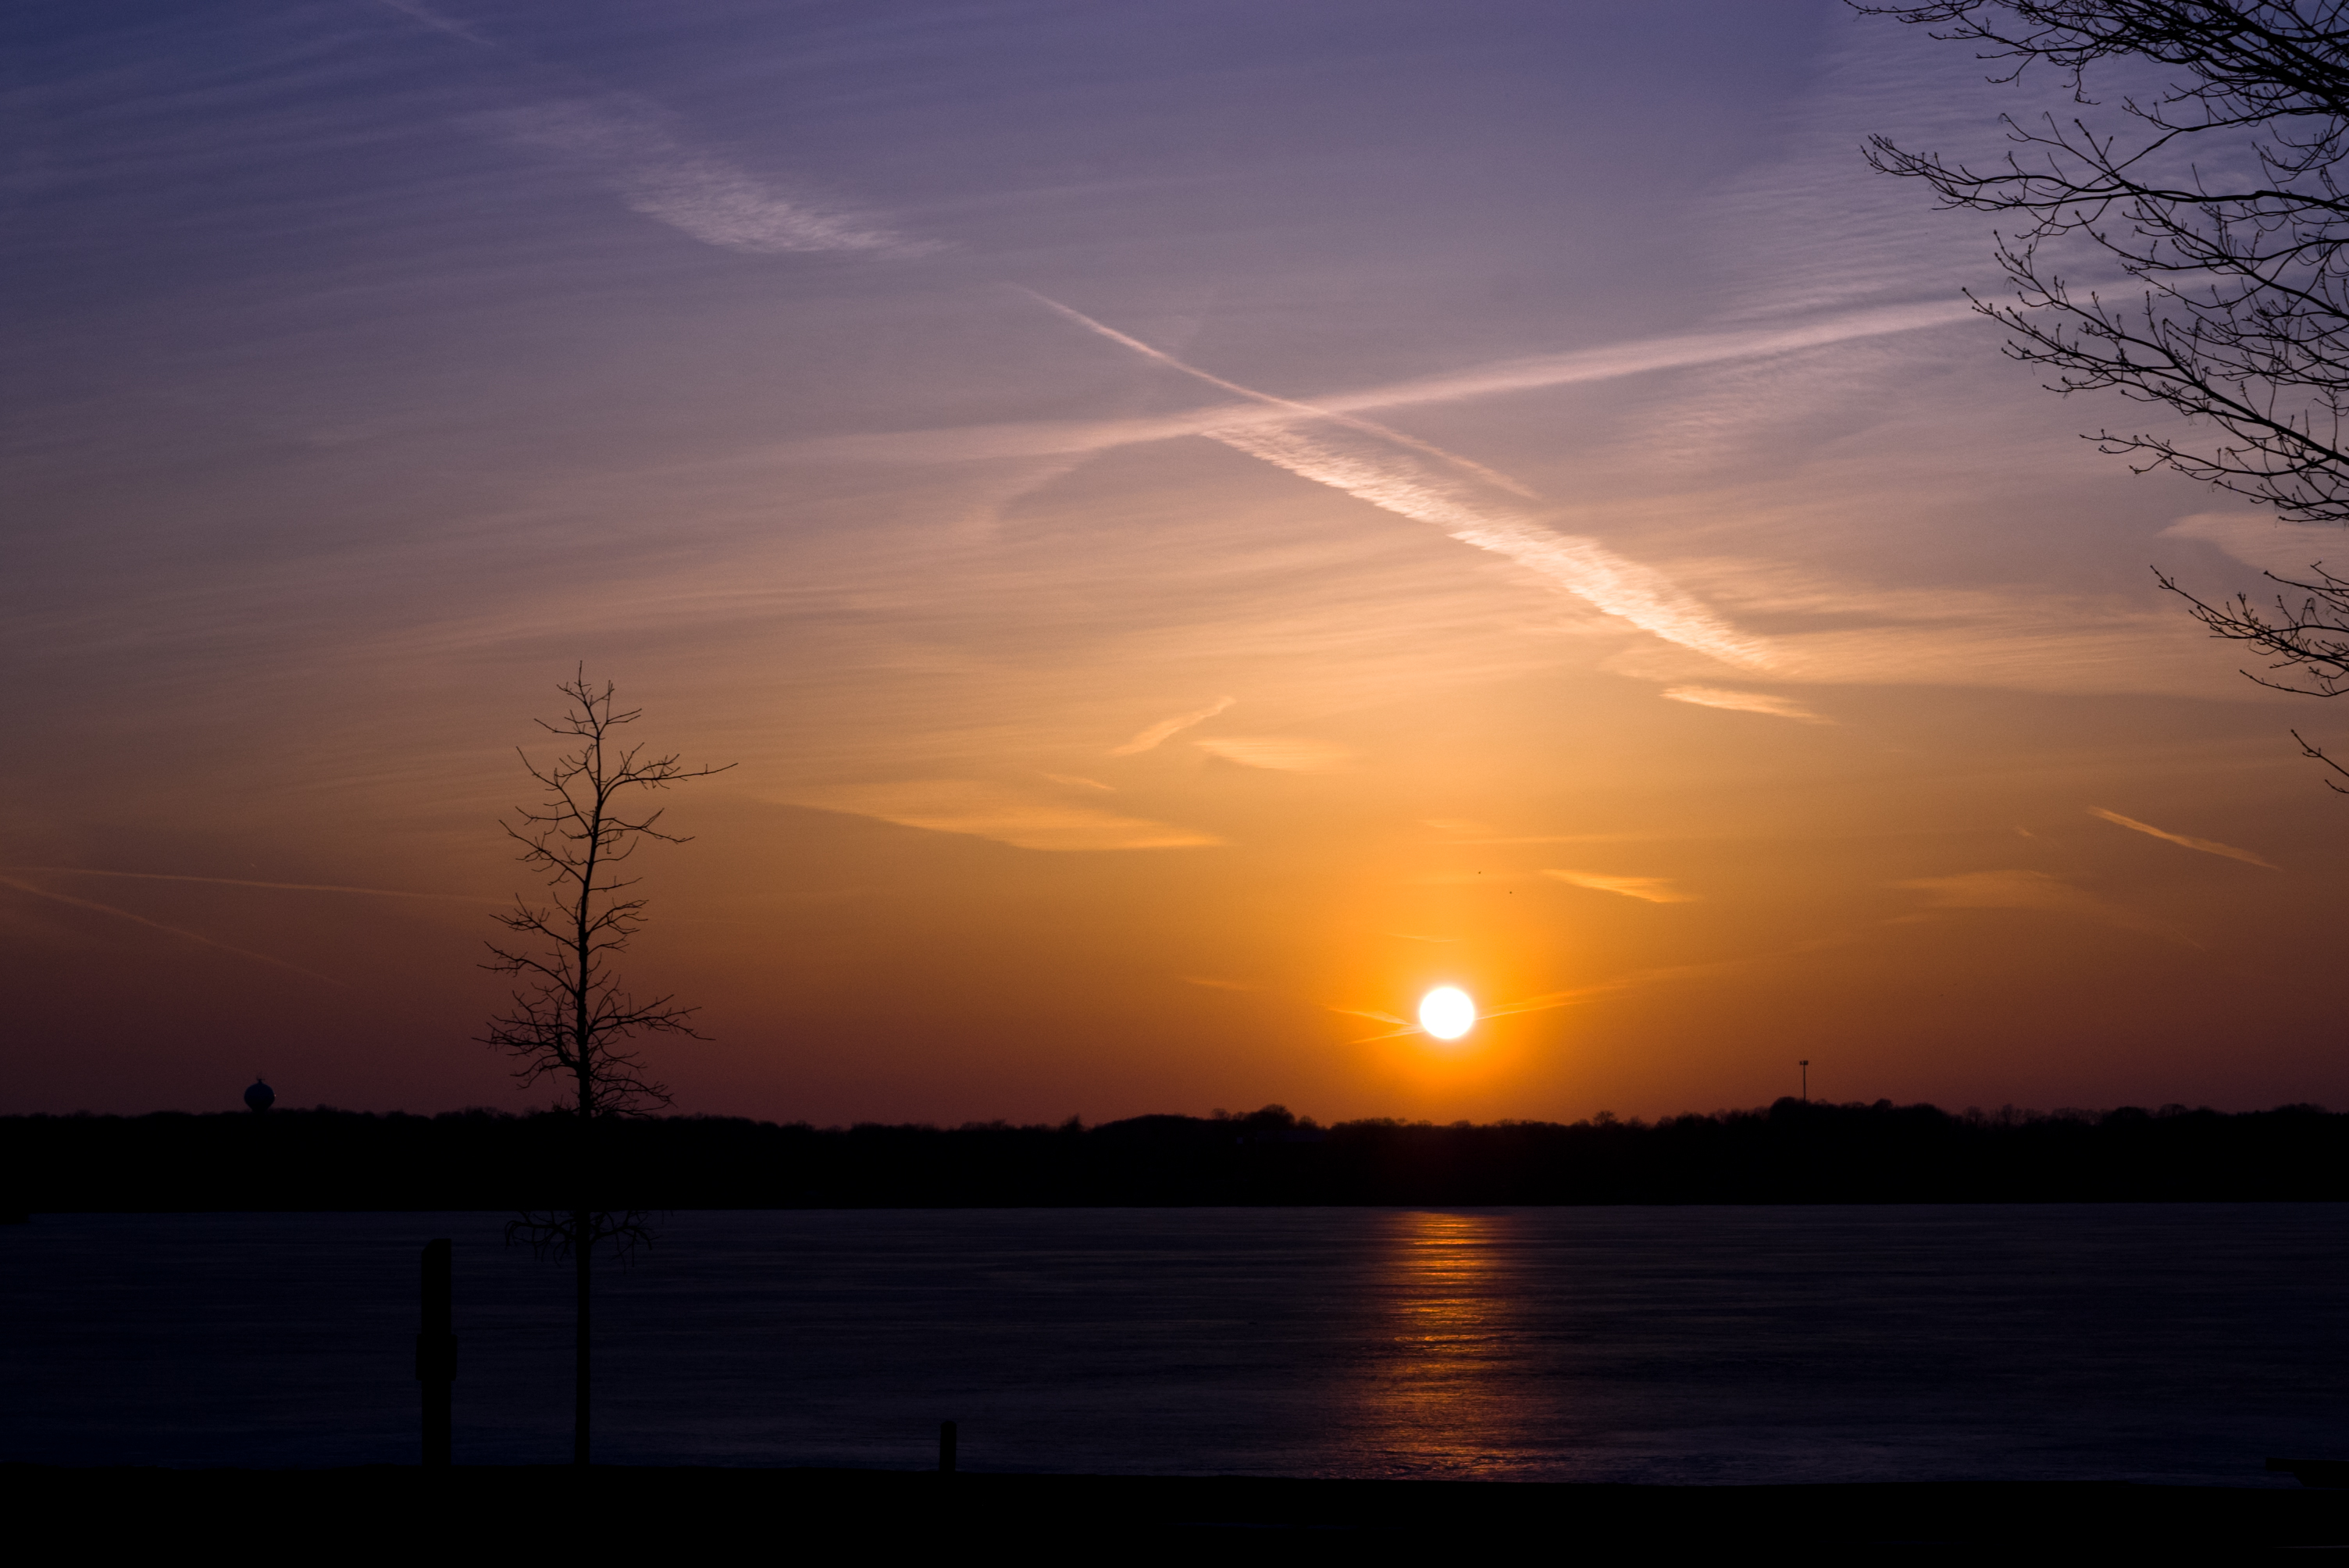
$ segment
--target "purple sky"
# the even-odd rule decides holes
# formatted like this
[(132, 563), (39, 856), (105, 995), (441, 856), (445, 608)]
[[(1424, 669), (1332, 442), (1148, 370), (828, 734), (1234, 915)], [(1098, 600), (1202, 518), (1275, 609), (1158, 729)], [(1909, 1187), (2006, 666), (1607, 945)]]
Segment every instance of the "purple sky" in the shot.
[[(2149, 562), (2217, 594), (2324, 555), (2333, 540), (2097, 456), (2077, 434), (2138, 411), (2041, 393), (1957, 292), (1993, 283), (1987, 227), (1860, 163), (1865, 134), (1978, 152), (2036, 89), (1991, 87), (1967, 52), (1828, 4), (499, 5), (36, 5), (10, 27), (5, 628), (13, 727), (0, 918), (18, 1016), (4, 1109), (226, 1108), (255, 1070), (296, 1105), (523, 1104), (475, 1037), (501, 993), (476, 967), (491, 907), (518, 886), (494, 822), (523, 793), (513, 748), (578, 662), (643, 706), (655, 745), (740, 768), (673, 799), (692, 844), (647, 857), (655, 921), (635, 960), (642, 988), (701, 1001), (714, 1045), (660, 1047), (682, 1109), (817, 1119), (1106, 1117), (1279, 1100), (1322, 1117), (1640, 1115), (1767, 1101), (1807, 1056), (1825, 1097), (2046, 1106), (2349, 1099), (2323, 984), (2324, 878), (2349, 823), (2284, 734), (2330, 716), (2254, 686), (2151, 583)], [(1441, 983), (1495, 1015), (1447, 1047), (1397, 1026)]]

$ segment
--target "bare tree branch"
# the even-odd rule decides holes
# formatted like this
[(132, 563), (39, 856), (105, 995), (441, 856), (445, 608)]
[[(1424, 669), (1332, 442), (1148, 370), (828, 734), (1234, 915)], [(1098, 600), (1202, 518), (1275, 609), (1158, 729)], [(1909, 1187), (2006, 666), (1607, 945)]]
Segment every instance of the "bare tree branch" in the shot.
[(647, 839), (673, 844), (690, 841), (660, 830), (661, 810), (632, 815), (624, 803), (643, 792), (725, 771), (726, 768), (687, 769), (676, 755), (654, 756), (616, 741), (613, 732), (640, 717), (641, 709), (615, 710), (613, 686), (591, 686), (583, 668), (558, 688), (570, 704), (563, 717), (540, 727), (573, 747), (543, 765), (521, 753), (523, 767), (543, 793), (536, 805), (519, 806), (502, 828), (547, 888), (549, 903), (517, 894), (513, 909), (495, 916), (515, 941), (491, 944), (488, 969), (517, 977), (509, 1009), (492, 1019), (483, 1042), (515, 1058), (514, 1077), (525, 1087), (551, 1079), (563, 1088), (556, 1109), (573, 1118), (566, 1182), (575, 1197), (568, 1209), (526, 1212), (507, 1225), (507, 1240), (574, 1263), (576, 1288), (574, 1462), (585, 1466), (589, 1459), (591, 1263), (597, 1245), (609, 1245), (624, 1262), (653, 1235), (644, 1211), (600, 1208), (598, 1123), (614, 1117), (644, 1115), (672, 1101), (629, 1040), (645, 1035), (672, 1035), (704, 1040), (690, 1021), (696, 1010), (666, 995), (641, 1003), (621, 985), (615, 964), (646, 920), (647, 900), (629, 892), (640, 879), (616, 874)]
[(2313, 580), (2288, 579), (2267, 573), (2269, 580), (2302, 597), (2296, 609), (2283, 593), (2276, 594), (2272, 611), (2253, 603), (2248, 594), (2240, 594), (2231, 602), (2206, 603), (2157, 570), (2155, 575), (2159, 587), (2179, 596), (2216, 639), (2247, 644), (2268, 659), (2267, 670), (2298, 672), (2292, 678), (2278, 679), (2244, 671), (2254, 683), (2293, 694), (2329, 697), (2349, 691), (2349, 580), (2337, 577), (2318, 563), (2310, 569)]
[[(2302, 521), (2349, 522), (2349, 196), (2338, 176), (2349, 150), (2349, 4), (2342, 0), (1952, 0), (1899, 5), (1851, 0), (1856, 11), (1928, 27), (1933, 37), (1974, 45), (1997, 82), (2052, 69), (2084, 112), (2027, 124), (2002, 116), (2011, 150), (1982, 170), (1871, 137), (1866, 158), (1878, 171), (1924, 181), (1943, 205), (2013, 217), (1993, 251), (2013, 293), (2011, 302), (1973, 298), (1976, 309), (2007, 328), (2009, 356), (2049, 370), (2051, 391), (2107, 391), (2180, 415), (2183, 423), (2137, 432), (2104, 429), (2087, 438), (2140, 471), (2165, 468)], [(2349, 583), (2318, 564), (2308, 581), (2273, 579), (2301, 602), (2206, 603), (2156, 570), (2160, 586), (2181, 596), (2214, 637), (2251, 645), (2268, 663), (2249, 678), (2279, 690), (2331, 697), (2349, 688)], [(2152, 98), (2099, 98), (2090, 76), (2111, 63), (2163, 67), (2168, 80)], [(2064, 273), (2065, 263), (2116, 270), (2130, 283), (2118, 295), (2078, 288)], [(2340, 772), (2341, 767), (2303, 739), (2303, 754)]]
[(688, 769), (676, 755), (648, 756), (641, 746), (622, 748), (612, 732), (640, 718), (641, 709), (614, 710), (615, 687), (591, 686), (583, 670), (558, 688), (571, 704), (562, 719), (538, 721), (542, 728), (577, 746), (543, 766), (521, 754), (524, 768), (545, 793), (536, 806), (520, 806), (502, 829), (561, 901), (553, 908), (517, 895), (514, 908), (496, 918), (514, 935), (538, 940), (533, 946), (492, 944), (490, 969), (523, 978), (509, 1011), (493, 1018), (484, 1042), (516, 1057), (515, 1077), (526, 1086), (547, 1078), (564, 1081), (571, 1112), (583, 1118), (645, 1112), (671, 1103), (667, 1088), (648, 1076), (642, 1057), (624, 1044), (639, 1034), (671, 1034), (703, 1039), (688, 1021), (696, 1011), (666, 995), (641, 1004), (620, 986), (612, 962), (645, 923), (646, 900), (621, 895), (639, 880), (614, 874), (647, 839), (679, 844), (690, 840), (658, 830), (662, 810), (630, 816), (621, 804), (629, 795), (726, 771), (726, 768)]

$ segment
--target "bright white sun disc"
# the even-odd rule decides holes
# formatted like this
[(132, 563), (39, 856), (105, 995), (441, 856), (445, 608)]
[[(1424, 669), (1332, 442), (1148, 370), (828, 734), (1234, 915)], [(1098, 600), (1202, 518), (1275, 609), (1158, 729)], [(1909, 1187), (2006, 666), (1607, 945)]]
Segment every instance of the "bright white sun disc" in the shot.
[(1455, 987), (1444, 986), (1432, 991), (1423, 997), (1419, 1007), (1419, 1021), (1428, 1034), (1439, 1039), (1451, 1040), (1464, 1036), (1476, 1021), (1475, 1004), (1466, 994)]

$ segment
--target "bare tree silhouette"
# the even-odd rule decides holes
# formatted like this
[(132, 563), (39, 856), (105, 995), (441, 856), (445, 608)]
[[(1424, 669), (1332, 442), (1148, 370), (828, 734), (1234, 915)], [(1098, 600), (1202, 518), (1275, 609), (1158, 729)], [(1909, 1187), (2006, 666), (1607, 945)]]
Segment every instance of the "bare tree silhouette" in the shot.
[[(2014, 292), (2012, 301), (1973, 301), (2009, 331), (2008, 356), (2054, 371), (2051, 391), (2106, 390), (2182, 415), (2183, 425), (2128, 434), (2106, 428), (2088, 438), (2139, 471), (2166, 468), (2304, 521), (2349, 522), (2349, 201), (2339, 175), (2349, 150), (2349, 6), (2337, 0), (1940, 0), (1929, 4), (1852, 3), (1857, 11), (1933, 28), (1933, 37), (1972, 44), (2004, 82), (2033, 69), (2054, 70), (2083, 113), (2024, 123), (2002, 116), (2013, 149), (1996, 165), (1978, 170), (1872, 137), (1868, 160), (1877, 170), (1925, 181), (1944, 205), (2013, 216), (2018, 227), (1998, 236), (1994, 253)], [(2317, 563), (2304, 577), (2280, 577), (2272, 611), (2243, 595), (2208, 603), (2156, 569), (2159, 586), (2182, 597), (2214, 636), (2248, 645), (2268, 662), (2260, 684), (2319, 697), (2349, 691), (2349, 583)], [(2107, 64), (2167, 71), (2167, 84), (2149, 95), (2098, 98), (2088, 76)], [(2131, 286), (2115, 298), (2065, 277), (2064, 265), (2116, 271)], [(2294, 732), (2305, 753), (2348, 779), (2347, 769)]]
[(516, 1057), (515, 1076), (525, 1087), (550, 1078), (561, 1086), (557, 1107), (574, 1119), (562, 1188), (571, 1195), (568, 1207), (525, 1212), (507, 1226), (508, 1238), (574, 1262), (576, 1296), (574, 1463), (585, 1466), (590, 1457), (591, 1264), (596, 1246), (610, 1244), (622, 1258), (650, 1235), (645, 1212), (609, 1204), (597, 1123), (667, 1107), (672, 1099), (626, 1042), (642, 1034), (667, 1034), (703, 1039), (689, 1021), (696, 1009), (666, 995), (640, 1004), (622, 987), (615, 962), (645, 923), (647, 900), (629, 892), (640, 880), (622, 871), (646, 839), (681, 844), (688, 840), (659, 830), (662, 810), (631, 816), (623, 802), (637, 793), (724, 771), (726, 768), (686, 769), (676, 755), (647, 757), (642, 747), (621, 747), (612, 732), (641, 717), (641, 709), (614, 710), (615, 687), (589, 684), (583, 668), (558, 688), (570, 704), (564, 716), (540, 727), (576, 747), (543, 767), (522, 752), (523, 766), (545, 793), (501, 826), (554, 896), (543, 904), (517, 894), (514, 907), (496, 917), (512, 935), (489, 944), (494, 960), (484, 967), (519, 978), (510, 1010), (492, 1018), (483, 1041)]

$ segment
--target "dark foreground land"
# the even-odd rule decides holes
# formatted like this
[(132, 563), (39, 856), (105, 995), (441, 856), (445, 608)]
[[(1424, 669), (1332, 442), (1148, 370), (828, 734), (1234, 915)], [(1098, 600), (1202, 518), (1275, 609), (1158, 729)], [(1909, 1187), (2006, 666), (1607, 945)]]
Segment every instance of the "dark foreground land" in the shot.
[(1495, 1204), (2273, 1201), (2349, 1200), (2349, 1118), (2304, 1105), (2239, 1115), (2185, 1109), (1951, 1114), (1930, 1105), (1830, 1105), (1785, 1099), (1766, 1109), (1634, 1121), (1429, 1125), (1371, 1119), (1322, 1128), (1275, 1106), (1242, 1116), (1147, 1116), (1106, 1124), (814, 1127), (709, 1117), (647, 1118), (581, 1126), (568, 1116), (476, 1110), (429, 1116), (280, 1109), (260, 1114), (0, 1117), (0, 1210), (47, 1212), (488, 1210), (571, 1206), (585, 1171), (597, 1208), (692, 1209), (1254, 1204), (1491, 1205)]
[(761, 1558), (830, 1548), (888, 1551), (894, 1544), (992, 1556), (1116, 1558), (1163, 1542), (1232, 1557), (1260, 1544), (1281, 1558), (1339, 1559), (1514, 1543), (1550, 1560), (1596, 1551), (1669, 1560), (1692, 1548), (1736, 1561), (1966, 1557), (2206, 1561), (2349, 1542), (2349, 1492), (2260, 1488), (2200, 1488), (2085, 1482), (1684, 1487), (1506, 1482), (993, 1475), (806, 1470), (463, 1468), (435, 1472), (388, 1467), (299, 1471), (99, 1470), (0, 1466), (0, 1499), (16, 1520), (52, 1519), (119, 1544), (145, 1539), (212, 1540), (245, 1555), (519, 1552), (588, 1547), (603, 1561), (624, 1550), (688, 1560), (750, 1548)]

